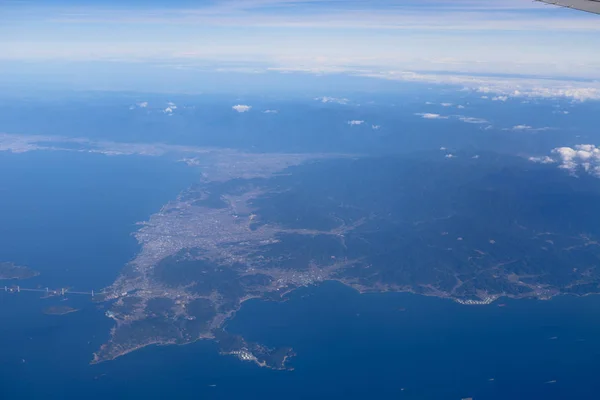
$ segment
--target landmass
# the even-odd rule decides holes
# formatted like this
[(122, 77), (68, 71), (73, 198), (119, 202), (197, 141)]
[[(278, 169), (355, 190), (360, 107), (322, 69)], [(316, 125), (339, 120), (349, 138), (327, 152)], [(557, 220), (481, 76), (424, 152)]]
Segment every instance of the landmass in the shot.
[(19, 280), (32, 278), (39, 275), (39, 272), (25, 266), (20, 266), (10, 262), (0, 262), (0, 280)]
[(113, 359), (148, 345), (186, 344), (202, 339), (216, 340), (223, 352), (268, 368), (287, 369), (294, 350), (251, 343), (224, 330), (224, 325), (248, 299), (282, 301), (291, 290), (333, 279), (363, 292), (401, 291), (448, 298), (464, 304), (488, 304), (500, 297), (547, 299), (562, 293), (586, 294), (599, 292), (600, 274), (596, 266), (600, 255), (600, 214), (594, 209), (600, 201), (600, 180), (590, 177), (575, 178), (556, 168), (532, 164), (522, 158), (484, 154), (478, 157), (463, 155), (451, 160), (436, 153), (415, 157), (318, 157), (278, 154), (245, 154), (240, 158), (219, 158), (221, 164), (211, 166), (201, 182), (189, 188), (141, 225), (135, 236), (142, 249), (106, 291), (103, 301), (110, 302), (106, 315), (116, 321), (109, 339), (94, 355), (94, 363)]
[(275, 369), (281, 369), (294, 370), (286, 365), (287, 359), (296, 355), (290, 347), (275, 348), (270, 348), (260, 344), (247, 342), (244, 338), (238, 335), (232, 335), (221, 329), (219, 329), (214, 332), (215, 339), (219, 345), (221, 354), (228, 355), (233, 355), (244, 361), (251, 361), (262, 367), (267, 367)]
[(73, 313), (79, 311), (79, 309), (76, 309), (69, 306), (63, 306), (52, 306), (48, 307), (43, 310), (43, 313), (49, 315), (65, 315), (71, 313)]

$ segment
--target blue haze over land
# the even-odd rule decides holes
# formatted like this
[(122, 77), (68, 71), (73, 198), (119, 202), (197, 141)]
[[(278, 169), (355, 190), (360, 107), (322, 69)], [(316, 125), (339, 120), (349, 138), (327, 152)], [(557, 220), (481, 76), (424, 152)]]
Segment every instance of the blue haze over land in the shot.
[[(460, 90), (458, 86), (392, 83), (387, 83), (388, 91), (367, 92), (351, 88), (291, 90), (285, 94), (256, 94), (232, 93), (187, 95), (173, 94), (52, 91), (45, 93), (7, 93), (0, 98), (0, 121), (4, 133), (74, 137), (120, 142), (151, 143), (157, 142), (182, 145), (227, 147), (257, 152), (342, 152), (366, 154), (404, 153), (437, 149), (441, 146), (449, 148), (498, 151), (511, 154), (544, 154), (556, 147), (597, 142), (596, 114), (600, 112), (598, 102), (580, 102), (559, 98), (507, 98), (492, 100), (494, 96)], [(234, 113), (231, 107), (237, 104), (250, 105), (250, 112)], [(172, 102), (178, 107), (172, 112), (163, 112)], [(361, 125), (349, 126), (348, 121), (362, 121)], [(367, 79), (369, 83), (380, 84), (381, 80)], [(146, 102), (146, 107), (134, 106)], [(436, 118), (423, 118), (428, 114)]]

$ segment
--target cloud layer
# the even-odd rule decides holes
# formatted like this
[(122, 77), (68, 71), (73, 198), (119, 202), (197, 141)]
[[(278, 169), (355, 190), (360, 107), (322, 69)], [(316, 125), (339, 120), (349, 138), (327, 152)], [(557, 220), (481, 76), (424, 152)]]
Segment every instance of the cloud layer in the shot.
[(470, 91), (481, 94), (482, 99), (492, 99), (492, 101), (506, 101), (511, 98), (526, 99), (532, 98), (553, 99), (564, 99), (576, 101), (600, 100), (600, 81), (577, 81), (561, 79), (543, 79), (519, 76), (511, 77), (461, 74), (420, 72), (386, 70), (379, 71), (357, 71), (355, 75), (406, 82), (419, 82), (423, 83), (455, 86), (465, 91)]
[[(43, 68), (46, 60), (69, 62), (111, 61), (160, 63), (173, 69), (212, 65), (216, 71), (235, 64), (243, 68), (257, 70), (303, 71), (313, 73), (343, 72), (389, 79), (439, 81), (460, 83), (467, 81), (469, 87), (476, 87), (482, 76), (514, 76), (600, 78), (600, 54), (586, 37), (596, 37), (600, 30), (597, 17), (519, 0), (456, 0), (452, 1), (412, 0), (335, 1), (331, 0), (255, 0), (144, 2), (108, 0), (101, 2), (46, 1), (0, 1), (1, 26), (0, 60), (38, 61)], [(551, 93), (570, 98), (588, 98), (599, 94), (584, 91), (579, 87)], [(545, 81), (540, 91), (512, 86), (512, 91), (542, 95), (551, 82)], [(498, 93), (498, 99), (516, 94)], [(491, 86), (481, 81), (481, 88)]]

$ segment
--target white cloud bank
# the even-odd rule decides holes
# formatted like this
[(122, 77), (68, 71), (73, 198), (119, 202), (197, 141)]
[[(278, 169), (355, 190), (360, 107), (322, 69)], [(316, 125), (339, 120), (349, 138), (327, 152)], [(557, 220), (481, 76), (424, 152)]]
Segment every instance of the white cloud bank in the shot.
[(242, 113), (250, 111), (250, 110), (252, 107), (253, 106), (243, 105), (235, 105), (231, 108), (239, 113)]
[(270, 109), (263, 111), (263, 113), (268, 114), (277, 114), (278, 112), (278, 110), (273, 110)]
[[(504, 92), (510, 76), (564, 77), (568, 73), (574, 78), (595, 80), (596, 93), (581, 93), (583, 82), (555, 94), (572, 98), (598, 96), (600, 55), (582, 35), (597, 37), (600, 29), (596, 16), (559, 10), (548, 11), (541, 4), (517, 0), (494, 1), (490, 0), (418, 1), (396, 0), (377, 1), (289, 0), (217, 0), (189, 2), (173, 2), (131, 7), (122, 2), (65, 2), (76, 6), (66, 6), (64, 2), (0, 1), (4, 21), (15, 21), (8, 27), (14, 40), (0, 40), (0, 59), (19, 62), (38, 61), (55, 60), (65, 63), (99, 61), (152, 62), (179, 69), (214, 65), (219, 72), (233, 64), (250, 73), (272, 70), (306, 72), (318, 74), (347, 72), (351, 74), (417, 81), (452, 83), (472, 88), (493, 86)], [(540, 86), (520, 88), (515, 79), (510, 85), (510, 92), (549, 94), (542, 92), (555, 83), (547, 79)], [(128, 40), (113, 32), (116, 25)], [(234, 34), (242, 27), (244, 34)]]
[(390, 80), (459, 86), (462, 90), (480, 93), (482, 99), (491, 99), (495, 101), (506, 101), (511, 98), (526, 98), (563, 99), (577, 101), (600, 100), (600, 81), (576, 81), (552, 79), (517, 77), (513, 78), (490, 76), (480, 76), (441, 74), (424, 72), (400, 71), (387, 70), (389, 71), (356, 71), (356, 75)]
[(539, 157), (530, 157), (529, 160), (535, 162), (547, 164), (553, 163), (557, 163), (560, 168), (567, 170), (571, 173), (575, 174), (580, 171), (591, 174), (600, 178), (600, 149), (594, 145), (590, 144), (580, 144), (573, 147), (561, 147), (553, 149), (551, 156)]

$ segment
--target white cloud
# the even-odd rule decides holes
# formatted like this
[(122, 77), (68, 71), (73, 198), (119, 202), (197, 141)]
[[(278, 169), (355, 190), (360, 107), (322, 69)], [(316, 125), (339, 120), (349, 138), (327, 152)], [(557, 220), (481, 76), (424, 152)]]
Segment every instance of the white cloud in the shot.
[(240, 104), (232, 106), (232, 109), (238, 112), (238, 113), (242, 113), (250, 111), (250, 110), (252, 107), (253, 106), (243, 105), (238, 105)]
[[(442, 106), (443, 107), (450, 107), (454, 106), (454, 103), (448, 102), (443, 102), (438, 104)], [(434, 105), (437, 104), (429, 101), (428, 101), (424, 103), (427, 105)], [(465, 107), (462, 105), (457, 105), (456, 107), (460, 109), (464, 109)]]
[(512, 81), (502, 82), (497, 82), (495, 87), (481, 87), (474, 89), (477, 91), (504, 93), (504, 95), (496, 96), (495, 99), (500, 99), (512, 97), (544, 98), (549, 99), (557, 99), (561, 98), (578, 101), (596, 100), (600, 100), (600, 87), (594, 87), (595, 83), (589, 83), (584, 87), (582, 83), (574, 82), (547, 82), (533, 81), (529, 82), (524, 80), (524, 86), (520, 87)]
[(503, 130), (520, 131), (527, 131), (531, 132), (546, 131), (554, 129), (554, 128), (549, 127), (545, 127), (535, 128), (531, 126), (522, 124), (520, 125), (516, 125), (511, 128), (507, 128)]
[(515, 131), (518, 130), (529, 130), (534, 128), (528, 125), (517, 125), (515, 126), (514, 126), (510, 129)]
[(547, 164), (552, 163), (558, 163), (560, 168), (567, 170), (571, 173), (575, 174), (580, 171), (600, 177), (600, 149), (594, 145), (590, 144), (580, 144), (573, 147), (561, 147), (553, 149), (551, 156), (539, 157), (530, 157), (529, 160), (535, 162)]
[(600, 175), (600, 149), (594, 145), (588, 144), (583, 144), (577, 145), (574, 148), (566, 147), (557, 148), (553, 150), (553, 154), (557, 155), (560, 159), (561, 163), (560, 167), (568, 170), (574, 172), (581, 168), (587, 172), (596, 175)]
[(129, 106), (129, 109), (132, 110), (139, 108), (147, 108), (148, 106), (148, 102), (139, 102), (134, 105)]
[(484, 124), (488, 123), (488, 121), (484, 119), (475, 117), (471, 117), (458, 115), (456, 118), (463, 122), (473, 124)]
[(474, 155), (474, 156), (470, 158), (474, 159), (478, 159), (481, 157), (478, 155)]
[(446, 153), (445, 158), (454, 158), (457, 157), (452, 154), (447, 154)]
[(491, 97), (497, 101), (504, 101), (504, 97), (508, 98), (530, 98), (565, 99), (579, 101), (600, 100), (600, 81), (584, 81), (515, 77), (508, 78), (495, 76), (460, 75), (444, 74), (438, 74), (431, 72), (418, 73), (409, 71), (380, 70), (382, 71), (356, 71), (356, 75), (400, 81), (415, 82), (460, 86), (463, 90), (481, 93), (481, 98), (486, 99)]
[(415, 115), (420, 116), (425, 119), (448, 119), (448, 117), (447, 116), (443, 116), (439, 114), (431, 113), (415, 113)]
[(543, 156), (545, 157), (529, 157), (529, 161), (545, 164), (555, 163), (557, 161), (548, 156)]
[[(425, 119), (447, 119), (451, 118), (456, 119), (463, 122), (473, 124), (485, 124), (490, 122), (482, 118), (472, 117), (467, 116), (459, 115), (444, 116), (439, 114), (433, 113), (415, 113), (414, 115), (420, 116)], [(491, 125), (490, 128), (491, 130)]]
[(163, 111), (163, 113), (170, 115), (174, 114), (173, 113), (177, 108), (176, 104), (172, 102), (168, 102), (167, 105), (168, 105)]
[(270, 109), (263, 111), (263, 113), (270, 114), (274, 114), (278, 113), (278, 110), (273, 110)]
[(361, 120), (351, 120), (347, 122), (349, 125), (354, 126), (362, 125), (365, 121)]
[(370, 127), (374, 130), (378, 130), (382, 127), (380, 125), (376, 125), (374, 124)]
[(347, 104), (349, 100), (345, 98), (340, 98), (324, 96), (325, 97), (318, 97), (314, 99), (323, 103), (328, 103)]
[(447, 148), (442, 146), (441, 148), (440, 146), (440, 151), (446, 151), (447, 149)]

